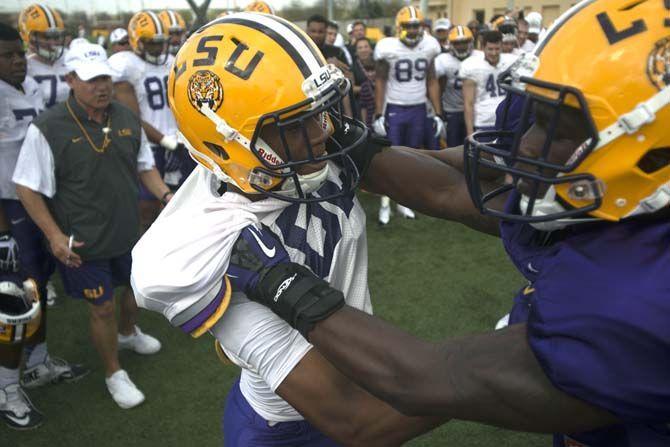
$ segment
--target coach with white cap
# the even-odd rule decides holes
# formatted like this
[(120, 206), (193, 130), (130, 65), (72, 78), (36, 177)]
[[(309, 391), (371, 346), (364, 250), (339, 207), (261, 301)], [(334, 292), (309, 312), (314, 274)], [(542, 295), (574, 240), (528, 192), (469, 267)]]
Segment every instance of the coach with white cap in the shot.
[[(170, 189), (165, 185), (154, 166), (153, 156), (136, 115), (126, 107), (112, 100), (114, 70), (108, 65), (106, 51), (99, 45), (83, 43), (70, 49), (64, 62), (70, 71), (65, 78), (71, 89), (70, 97), (35, 118), (28, 129), (13, 176), (19, 198), (29, 214), (44, 234), (58, 265), (65, 289), (70, 296), (86, 301), (89, 307), (91, 337), (105, 369), (107, 387), (115, 402), (122, 408), (131, 408), (141, 403), (145, 398), (118, 363), (118, 348), (127, 348), (141, 354), (152, 354), (160, 350), (160, 341), (140, 331), (136, 324), (137, 309), (129, 283), (131, 264), (130, 251), (139, 238), (138, 179), (155, 195), (165, 202), (171, 197)], [(124, 285), (118, 330), (114, 305), (114, 289)]]

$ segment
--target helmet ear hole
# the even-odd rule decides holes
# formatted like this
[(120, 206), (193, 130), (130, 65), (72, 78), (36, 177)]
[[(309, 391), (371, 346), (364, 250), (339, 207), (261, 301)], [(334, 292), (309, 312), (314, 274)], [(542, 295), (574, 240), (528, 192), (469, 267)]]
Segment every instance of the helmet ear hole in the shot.
[(636, 166), (646, 174), (652, 174), (670, 165), (670, 147), (663, 148), (658, 148), (648, 151), (638, 162)]
[(229, 160), (230, 158), (228, 154), (225, 149), (221, 146), (212, 142), (204, 141), (203, 144), (208, 147), (211, 151), (218, 155), (218, 156), (224, 160)]

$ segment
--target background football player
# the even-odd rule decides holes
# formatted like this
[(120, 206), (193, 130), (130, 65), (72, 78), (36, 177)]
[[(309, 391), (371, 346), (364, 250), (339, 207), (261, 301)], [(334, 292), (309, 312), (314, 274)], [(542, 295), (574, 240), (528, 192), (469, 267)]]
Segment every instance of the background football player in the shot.
[[(70, 89), (65, 80), (67, 69), (64, 64), (64, 59), (66, 34), (62, 17), (58, 11), (44, 4), (32, 4), (21, 11), (18, 22), (18, 28), (24, 42), (30, 53), (28, 57), (27, 74), (33, 78), (39, 85), (47, 108), (67, 99)], [(55, 288), (51, 281), (47, 281), (47, 303), (50, 307), (55, 304), (57, 296)]]
[[(441, 51), (441, 47), (435, 38), (422, 32), (423, 14), (414, 6), (405, 6), (396, 14), (396, 27), (397, 37), (384, 38), (375, 45), (374, 57), (377, 65), (375, 96), (376, 104), (374, 129), (378, 134), (387, 135), (394, 145), (418, 148), (423, 147), (427, 111), (426, 98), (429, 97), (434, 113), (434, 135), (441, 135), (444, 125), (440, 117), (442, 114), (439, 84), (435, 76), (434, 59)], [(389, 222), (391, 213), (389, 199), (382, 196), (379, 214), (379, 221), (383, 226)], [(408, 208), (398, 205), (397, 210), (402, 217), (414, 218), (414, 212)]]
[(495, 123), (495, 113), (496, 109), (505, 96), (505, 92), (498, 83), (498, 77), (503, 72), (516, 60), (517, 56), (510, 54), (501, 54), (502, 34), (498, 31), (487, 31), (483, 37), (484, 45), (483, 49), (484, 57), (476, 54), (471, 56), (461, 63), (460, 73), (463, 83), (464, 116), (467, 135), (471, 135), (476, 130), (492, 130)]
[(518, 55), (522, 52), (519, 48), (518, 29), (517, 21), (513, 18), (508, 16), (501, 16), (492, 23), (493, 30), (499, 31), (502, 35), (502, 39), (501, 52), (505, 54), (513, 54)]
[(0, 411), (6, 423), (12, 428), (21, 429), (35, 428), (41, 424), (42, 416), (19, 388), (19, 367), (23, 349), (22, 340), (30, 337), (30, 342), (25, 351), (26, 362), (22, 380), (24, 387), (34, 387), (61, 380), (73, 381), (82, 377), (89, 371), (79, 365), (70, 365), (63, 360), (50, 357), (47, 350), (46, 335), (46, 282), (54, 270), (52, 258), (46, 251), (46, 242), (39, 229), (28, 215), (18, 199), (15, 185), (11, 179), (23, 140), (30, 122), (44, 107), (42, 92), (37, 83), (26, 74), (27, 68), (26, 56), (18, 31), (4, 24), (0, 25), (0, 125), (0, 282), (4, 275), (10, 274), (19, 285), (26, 276), (36, 279), (36, 292), (42, 299), (42, 318), (29, 323), (30, 332), (22, 331), (23, 323), (14, 325), (0, 320), (0, 398)]
[[(126, 51), (114, 54), (109, 59), (109, 63), (120, 75), (115, 81), (115, 99), (127, 106), (141, 117), (143, 129), (151, 143), (157, 167), (167, 185), (176, 190), (184, 176), (181, 170), (183, 164), (188, 163), (186, 149), (176, 140), (176, 125), (167, 101), (167, 84), (168, 74), (173, 58), (168, 52), (168, 34), (165, 25), (157, 15), (150, 11), (143, 11), (135, 14), (131, 19), (128, 26), (129, 41), (133, 52)], [(146, 188), (141, 187), (140, 200), (141, 217), (143, 228), (148, 227), (158, 214), (160, 203)]]
[[(368, 445), (367, 438), (379, 438), (379, 445), (394, 445), (429, 428), (432, 421), (419, 418), (409, 420), (342, 377), (333, 366), (323, 360), (300, 335), (266, 309), (248, 300), (243, 292), (245, 279), (227, 269), (234, 246), (245, 246), (273, 262), (280, 262), (285, 249), (291, 258), (344, 292), (350, 304), (369, 313), (371, 308), (367, 279), (367, 253), (364, 212), (354, 194), (358, 176), (346, 152), (364, 139), (368, 132), (363, 124), (341, 115), (341, 104), (350, 86), (342, 73), (324, 60), (316, 45), (296, 26), (275, 16), (253, 13), (239, 13), (212, 21), (184, 45), (175, 63), (181, 70), (171, 73), (169, 98), (182, 134), (199, 165), (133, 250), (133, 283), (139, 306), (164, 314), (175, 327), (196, 336), (208, 331), (216, 337), (218, 351), (242, 368), (241, 378), (229, 393), (223, 421), (225, 447), (288, 445), (303, 446)], [(221, 34), (239, 38), (222, 40), (213, 59), (206, 64), (199, 63), (201, 43)], [(250, 52), (247, 64), (236, 61), (241, 47)], [(394, 428), (400, 420), (407, 423), (402, 431)]]
[(462, 80), (460, 76), (460, 70), (462, 62), (473, 54), (483, 58), (481, 51), (474, 50), (474, 37), (467, 26), (454, 26), (448, 34), (448, 51), (437, 56), (435, 60), (435, 71), (440, 83), (442, 94), (442, 106), (448, 130), (447, 135), (447, 147), (453, 147), (462, 145), (466, 136), (463, 103)]
[(175, 56), (186, 39), (186, 32), (187, 34), (186, 24), (180, 13), (176, 11), (168, 9), (160, 12), (158, 16), (162, 22), (164, 28), (168, 33), (168, 52), (173, 56)]
[[(244, 273), (261, 279), (248, 295), (275, 309), (348, 376), (408, 415), (453, 417), (517, 430), (554, 433), (553, 446), (634, 447), (670, 445), (670, 402), (667, 398), (670, 387), (670, 303), (667, 299), (670, 227), (670, 153), (670, 63), (669, 3), (658, 0), (632, 4), (623, 0), (581, 1), (557, 21), (533, 57), (516, 67), (506, 84), (527, 103), (510, 150), (501, 151), (498, 144), (488, 145), (477, 133), (469, 139), (464, 177), (458, 158), (448, 160), (447, 155), (396, 149), (384, 150), (372, 159), (365, 185), (429, 212), (476, 226), (488, 221), (490, 232), (499, 232), (511, 260), (529, 283), (515, 296), (509, 328), (434, 342), (422, 341), (378, 319), (342, 305), (343, 300), (303, 279), (300, 269), (284, 265), (266, 269), (263, 262)], [(476, 186), (492, 174), (509, 179), (491, 191)], [(639, 24), (621, 33), (612, 24)], [(487, 216), (476, 215), (473, 203)], [(319, 293), (305, 292), (307, 283)], [(292, 281), (277, 292), (288, 276)], [(245, 265), (262, 259), (254, 255)], [(495, 216), (505, 220), (496, 226)]]

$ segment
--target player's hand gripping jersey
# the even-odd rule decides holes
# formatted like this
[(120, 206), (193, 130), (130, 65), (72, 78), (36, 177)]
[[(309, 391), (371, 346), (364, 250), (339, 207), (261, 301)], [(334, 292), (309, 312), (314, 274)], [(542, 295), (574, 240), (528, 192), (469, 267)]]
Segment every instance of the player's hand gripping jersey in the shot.
[(386, 88), (386, 103), (402, 105), (415, 105), (427, 102), (426, 79), (431, 62), (442, 51), (439, 42), (431, 36), (425, 36), (413, 47), (409, 47), (402, 43), (400, 39), (396, 37), (384, 38), (375, 45), (374, 60), (386, 60), (390, 66)]

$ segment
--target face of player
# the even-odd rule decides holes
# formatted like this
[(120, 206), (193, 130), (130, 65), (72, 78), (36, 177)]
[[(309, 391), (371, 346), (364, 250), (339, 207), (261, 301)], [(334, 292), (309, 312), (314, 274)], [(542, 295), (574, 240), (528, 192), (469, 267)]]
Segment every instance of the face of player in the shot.
[(501, 52), (507, 54), (512, 53), (516, 47), (516, 41), (504, 41), (501, 45)]
[(112, 97), (113, 87), (113, 83), (110, 76), (98, 76), (88, 81), (84, 81), (74, 74), (70, 74), (66, 78), (68, 84), (72, 90), (76, 100), (83, 106), (88, 109), (99, 110), (106, 109), (109, 105)]
[(52, 53), (56, 56), (50, 57), (52, 59), (61, 54), (65, 44), (65, 34), (61, 32), (46, 33), (38, 32), (34, 32), (31, 34), (30, 47), (31, 51), (35, 53), (42, 61), (49, 61), (45, 56), (48, 53)]
[(310, 37), (316, 44), (316, 45), (320, 47), (324, 45), (326, 38), (326, 24), (318, 22), (312, 22), (308, 24), (306, 32)]
[(112, 45), (111, 50), (112, 54), (119, 53), (117, 52), (124, 51), (129, 51), (131, 48), (128, 40), (123, 40), (119, 42)]
[(490, 42), (487, 42), (484, 47), (485, 58), (491, 65), (496, 66), (500, 60), (500, 56), (502, 44), (501, 42), (494, 43)]
[(369, 42), (366, 40), (359, 40), (356, 44), (356, 54), (358, 58), (362, 61), (370, 61), (372, 54), (372, 49)]
[(156, 61), (160, 61), (162, 57), (166, 54), (168, 45), (168, 41), (143, 41), (143, 47), (146, 55), (150, 56), (152, 60)]
[(519, 22), (518, 25), (517, 35), (518, 43), (520, 47), (525, 43), (528, 37), (528, 25), (523, 22)]
[(404, 31), (405, 29), (407, 40), (412, 40), (416, 39), (421, 31), (421, 25), (419, 24), (408, 24), (403, 26)]
[(366, 27), (362, 24), (356, 24), (352, 29), (352, 38), (355, 40), (365, 37)]
[(451, 45), (453, 48), (455, 53), (458, 53), (459, 55), (463, 55), (469, 52), (471, 42), (467, 41), (458, 41), (456, 42), (452, 42)]
[(185, 31), (170, 31), (169, 40), (169, 45), (171, 46), (180, 47), (184, 41), (184, 37)]
[[(305, 138), (305, 133), (310, 141), (314, 157), (325, 155), (325, 143), (328, 138), (328, 132), (323, 129), (319, 115), (304, 120), (304, 133), (302, 125), (298, 123), (284, 127), (284, 136), (286, 144), (290, 150), (291, 156), (291, 160), (296, 161), (304, 160), (308, 158), (308, 147)], [(279, 129), (274, 125), (266, 125), (261, 132), (261, 137), (284, 161), (288, 161), (289, 157), (287, 156)], [(296, 171), (301, 175), (307, 175), (318, 171), (324, 168), (326, 161), (300, 166)]]
[[(548, 156), (548, 162), (560, 165), (565, 165), (578, 148), (589, 136), (588, 129), (585, 123), (584, 115), (578, 110), (567, 106), (562, 106), (554, 135), (551, 141)], [(538, 160), (542, 154), (546, 140), (551, 130), (551, 124), (556, 110), (544, 103), (536, 103), (535, 110), (535, 122), (521, 139), (519, 149), (519, 156)], [(519, 192), (525, 195), (533, 195), (533, 182), (521, 179), (516, 185)], [(550, 185), (542, 184), (538, 192), (539, 196), (543, 196)], [(537, 169), (520, 163), (516, 167), (529, 171), (533, 171)], [(556, 176), (558, 172), (545, 171), (546, 175)]]
[(334, 45), (337, 35), (337, 29), (328, 26), (325, 42), (330, 45)]
[(435, 31), (435, 36), (442, 46), (446, 46), (449, 32), (449, 30), (444, 29), (440, 29)]
[(13, 41), (0, 41), (0, 79), (14, 86), (18, 86), (22, 84), (25, 79), (27, 67), (25, 51), (20, 40)]

